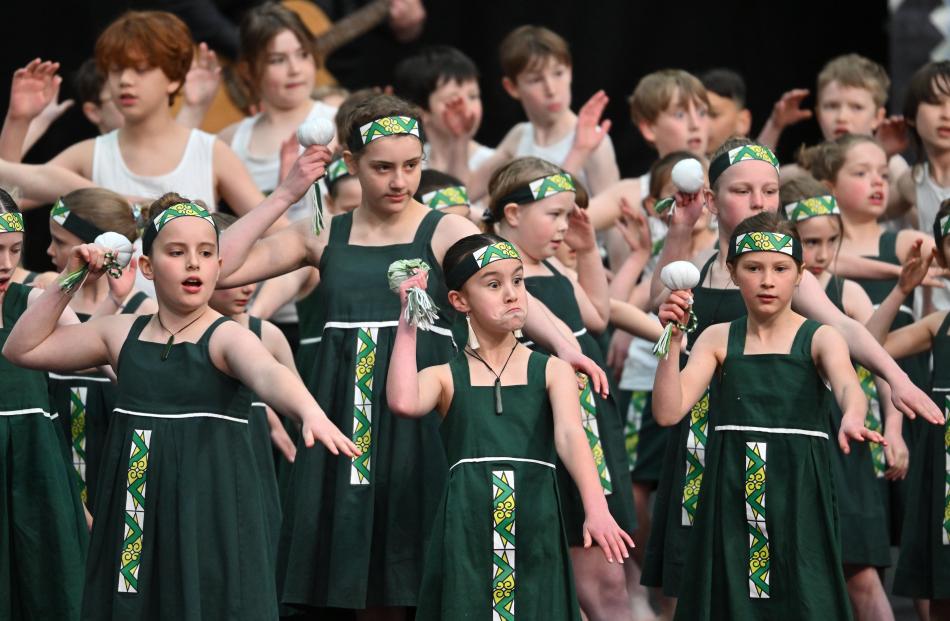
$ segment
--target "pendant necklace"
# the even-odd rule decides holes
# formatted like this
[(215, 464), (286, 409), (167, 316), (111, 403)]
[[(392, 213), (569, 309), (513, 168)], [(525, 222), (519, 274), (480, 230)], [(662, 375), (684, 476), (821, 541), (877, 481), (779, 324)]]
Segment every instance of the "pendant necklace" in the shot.
[(161, 360), (163, 361), (167, 360), (168, 356), (175, 341), (174, 340), (177, 335), (195, 323), (199, 319), (203, 317), (205, 313), (203, 311), (200, 315), (178, 330), (173, 332), (164, 325), (159, 314), (157, 312), (155, 315), (162, 329), (169, 333), (170, 335), (161, 354)]
[(499, 373), (495, 373), (491, 366), (474, 350), (466, 346), (465, 353), (481, 362), (495, 377), (494, 388), (495, 414), (499, 416), (503, 414), (503, 409), (500, 377), (504, 372), (515, 350), (520, 343), (516, 341)]

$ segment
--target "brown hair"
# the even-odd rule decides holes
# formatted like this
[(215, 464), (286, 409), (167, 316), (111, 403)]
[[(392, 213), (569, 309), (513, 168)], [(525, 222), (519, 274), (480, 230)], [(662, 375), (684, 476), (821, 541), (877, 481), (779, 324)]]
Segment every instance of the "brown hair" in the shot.
[[(674, 151), (660, 158), (651, 165), (649, 173), (649, 196), (655, 199), (659, 199), (663, 198), (661, 195), (663, 187), (670, 181), (673, 167), (681, 161), (688, 159), (699, 159), (693, 154), (687, 151)], [(703, 164), (704, 168), (708, 167), (707, 163), (700, 159), (701, 164)]]
[(249, 10), (241, 21), (240, 30), (240, 53), (239, 60), (248, 80), (248, 86), (255, 95), (259, 96), (258, 82), (266, 64), (267, 46), (277, 35), (286, 30), (294, 34), (301, 46), (317, 64), (316, 48), (312, 34), (297, 13), (276, 2), (267, 2)]
[(708, 108), (709, 103), (707, 91), (700, 80), (686, 71), (677, 69), (665, 69), (646, 75), (641, 79), (628, 99), (632, 118), (635, 123), (645, 122), (652, 123), (672, 104), (676, 101), (686, 102), (691, 101), (704, 103)]
[(890, 87), (890, 80), (885, 69), (879, 64), (865, 57), (853, 53), (836, 57), (827, 63), (818, 75), (817, 84), (817, 95), (820, 100), (822, 90), (830, 83), (835, 81), (842, 86), (865, 89), (869, 91), (876, 107), (883, 107), (887, 100), (888, 91)]
[(346, 132), (348, 127), (343, 124), (352, 116), (354, 110), (360, 105), (364, 103), (368, 100), (383, 94), (382, 88), (374, 87), (369, 87), (357, 90), (349, 94), (337, 110), (335, 118), (337, 140), (341, 145), (345, 145), (347, 136), (344, 132)]
[(211, 216), (219, 231), (224, 231), (238, 221), (238, 217), (232, 214), (220, 212), (214, 212)]
[(494, 216), (496, 221), (501, 219), (501, 212), (506, 206), (499, 201), (519, 187), (541, 177), (565, 172), (559, 166), (537, 157), (520, 157), (499, 168), (492, 174), (488, 184), (489, 196), (488, 211)]
[[(734, 135), (726, 139), (714, 152), (710, 158), (710, 164), (721, 155), (730, 151), (738, 147), (756, 144), (750, 138), (743, 136), (738, 136)], [(720, 183), (721, 175), (712, 182), (710, 189), (714, 194), (718, 194), (718, 190)]]
[(556, 33), (544, 27), (533, 25), (523, 25), (510, 32), (502, 41), (499, 48), (500, 63), (503, 75), (514, 82), (523, 71), (537, 68), (551, 58), (568, 66), (572, 66), (572, 58), (569, 46), (566, 40)]
[(810, 174), (805, 173), (794, 177), (781, 183), (780, 188), (780, 204), (783, 209), (785, 205), (806, 199), (830, 194), (829, 189), (822, 183), (816, 179)]
[(831, 141), (827, 141), (815, 146), (802, 149), (798, 158), (799, 164), (809, 172), (816, 180), (834, 183), (838, 174), (846, 161), (847, 153), (857, 144), (870, 143), (880, 146), (879, 142), (871, 136), (852, 134), (847, 134)]
[[(790, 235), (795, 239), (801, 241), (798, 233), (794, 226), (782, 216), (777, 213), (764, 211), (745, 219), (736, 226), (731, 237), (730, 243), (734, 243), (734, 240), (744, 234), (759, 231), (776, 233), (784, 235)], [(733, 267), (741, 255), (727, 259), (728, 264)], [(796, 260), (800, 268), (802, 263)]]
[[(190, 31), (183, 21), (171, 13), (159, 11), (129, 11), (110, 24), (97, 40), (94, 48), (97, 68), (106, 76), (111, 69), (138, 66), (143, 63), (151, 67), (158, 67), (171, 82), (179, 82), (180, 89), (190, 68), (194, 53), (194, 44)], [(177, 91), (169, 96), (169, 105), (173, 101)]]
[(102, 188), (83, 188), (71, 192), (62, 197), (63, 202), (71, 212), (103, 231), (116, 231), (132, 241), (138, 238), (138, 231), (135, 217), (130, 204), (123, 196), (112, 191)]
[(405, 116), (414, 118), (421, 124), (421, 110), (416, 106), (397, 97), (383, 94), (364, 98), (345, 111), (342, 107), (338, 110), (336, 119), (339, 133), (339, 141), (344, 144), (357, 158), (361, 149), (355, 148), (352, 137), (353, 132), (365, 124), (384, 117), (397, 116)]

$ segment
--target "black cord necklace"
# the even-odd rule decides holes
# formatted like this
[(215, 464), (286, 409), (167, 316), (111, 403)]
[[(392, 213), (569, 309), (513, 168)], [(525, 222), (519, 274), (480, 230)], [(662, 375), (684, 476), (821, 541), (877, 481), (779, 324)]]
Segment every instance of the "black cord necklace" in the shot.
[(177, 335), (195, 323), (199, 319), (203, 317), (205, 313), (203, 311), (200, 315), (178, 330), (173, 332), (164, 325), (160, 317), (159, 313), (156, 312), (155, 316), (163, 330), (169, 333), (170, 335), (162, 352), (161, 359), (163, 361), (167, 360), (169, 354), (172, 346), (173, 346), (175, 337)]
[(481, 362), (496, 378), (494, 384), (495, 412), (499, 416), (503, 414), (503, 409), (500, 377), (504, 372), (515, 350), (520, 343), (516, 341), (499, 373), (496, 373), (488, 363), (474, 350), (468, 347), (464, 350), (467, 355), (471, 356)]

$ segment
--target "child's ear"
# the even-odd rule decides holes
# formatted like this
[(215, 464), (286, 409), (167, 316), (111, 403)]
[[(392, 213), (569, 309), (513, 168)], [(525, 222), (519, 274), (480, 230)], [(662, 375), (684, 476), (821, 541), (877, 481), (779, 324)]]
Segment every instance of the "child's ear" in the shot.
[(882, 106), (877, 108), (874, 120), (872, 124), (872, 131), (876, 131), (880, 125), (886, 117), (886, 108)]
[(171, 96), (179, 93), (181, 88), (183, 87), (183, 81), (169, 81), (169, 82), (166, 88), (166, 91), (169, 96)]
[(153, 267), (149, 258), (147, 255), (143, 255), (138, 258), (138, 266), (140, 271), (146, 279), (150, 280), (154, 280), (154, 276)]
[(510, 226), (517, 227), (520, 221), (520, 217), (521, 213), (520, 208), (521, 206), (515, 203), (508, 203), (503, 207), (502, 214), (502, 221), (506, 222)]
[(746, 136), (750, 134), (752, 118), (751, 112), (748, 108), (744, 108), (738, 112), (735, 133), (735, 134), (741, 136)]
[(706, 207), (710, 214), (718, 216), (718, 210), (716, 206), (716, 196), (714, 192), (710, 189), (704, 187), (703, 191), (706, 201)]
[(461, 292), (453, 290), (448, 292), (448, 299), (453, 308), (458, 312), (467, 314), (470, 310), (470, 307)]
[(637, 121), (637, 127), (645, 140), (651, 144), (655, 144), (656, 134), (654, 127), (654, 124), (646, 121)]
[(356, 176), (357, 174), (358, 164), (357, 159), (354, 155), (350, 150), (344, 150), (342, 154), (343, 159), (347, 167), (348, 171), (351, 176)]
[(502, 77), (502, 86), (509, 96), (516, 100), (521, 100), (515, 83), (511, 79), (507, 77)]
[(86, 102), (82, 104), (82, 111), (87, 120), (95, 126), (98, 127), (101, 122), (102, 118), (99, 106), (92, 102)]

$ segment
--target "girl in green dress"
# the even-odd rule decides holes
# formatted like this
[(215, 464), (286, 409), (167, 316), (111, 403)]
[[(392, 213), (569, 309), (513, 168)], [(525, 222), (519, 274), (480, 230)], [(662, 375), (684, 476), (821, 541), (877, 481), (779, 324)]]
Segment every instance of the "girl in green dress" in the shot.
[(802, 250), (791, 226), (774, 214), (759, 214), (737, 225), (729, 244), (728, 267), (746, 305), (748, 317), (708, 327), (692, 347), (687, 366), (679, 371), (679, 327), (689, 323), (689, 291), (675, 291), (660, 309), (660, 320), (676, 324), (669, 357), (660, 360), (654, 386), (654, 414), (660, 424), (676, 424), (712, 382), (719, 384), (720, 406), (704, 478), (675, 618), (692, 621), (714, 619), (737, 621), (768, 618), (777, 620), (846, 619), (852, 618), (842, 568), (834, 490), (829, 461), (830, 423), (824, 404), (826, 378), (843, 413), (837, 440), (842, 451), (849, 453), (849, 439), (883, 442), (883, 436), (864, 427), (867, 404), (851, 363), (845, 341), (834, 329), (805, 318), (791, 310), (791, 297), (802, 276)]
[[(0, 618), (16, 621), (38, 619), (79, 620), (88, 530), (74, 477), (62, 449), (62, 433), (50, 404), (46, 378), (43, 373), (16, 366), (4, 357), (0, 357), (0, 489)], [(0, 189), (0, 309), (2, 316), (0, 327), (0, 344), (5, 344), (14, 326), (42, 292), (13, 280), (21, 271), (17, 266), (22, 253), (24, 230), (22, 214), (8, 193)], [(64, 324), (77, 322), (75, 315), (68, 310), (57, 320)]]
[[(242, 619), (252, 621), (277, 618), (277, 599), (264, 498), (248, 429), (248, 407), (240, 392), (242, 382), (276, 409), (300, 420), (305, 446), (323, 443), (331, 453), (357, 457), (360, 450), (330, 422), (297, 377), (275, 359), (250, 331), (207, 307), (220, 266), (217, 228), (205, 208), (169, 194), (152, 205), (153, 215), (143, 234), (142, 274), (155, 282), (159, 308), (155, 316), (101, 316), (75, 326), (55, 325), (75, 291), (54, 285), (36, 300), (8, 338), (3, 354), (20, 365), (59, 372), (111, 363), (118, 376), (118, 393), (104, 450), (83, 603), (83, 619)], [(88, 244), (75, 247), (65, 269), (70, 272), (86, 264), (92, 283), (105, 269), (105, 248)], [(314, 178), (295, 166), (281, 191), (275, 191), (265, 202), (302, 194)]]
[[(509, 243), (492, 235), (475, 235), (462, 239), (447, 250), (444, 262), (450, 304), (468, 317), (474, 338), (451, 362), (416, 371), (416, 330), (401, 313), (387, 381), (388, 403), (393, 412), (406, 417), (423, 417), (435, 408), (443, 418), (441, 432), (450, 465), (448, 481), (430, 538), (416, 619), (451, 621), (468, 618), (579, 620), (580, 616), (572, 582), (571, 564), (559, 505), (555, 453), (579, 488), (586, 515), (579, 535), (587, 549), (595, 541), (602, 549), (609, 563), (623, 563), (633, 542), (611, 517), (581, 419), (574, 374), (568, 364), (521, 346), (514, 334), (524, 326), (526, 307), (524, 271), (518, 251)], [(407, 305), (407, 291), (413, 287), (426, 288), (426, 274), (418, 274), (401, 283), (400, 292), (403, 312)], [(481, 513), (485, 528), (474, 528)]]
[[(444, 484), (446, 465), (435, 416), (416, 420), (396, 419), (386, 404), (385, 379), (399, 316), (398, 300), (390, 293), (386, 272), (393, 260), (420, 257), (433, 267), (430, 289), (443, 314), (434, 329), (421, 336), (417, 363), (423, 367), (447, 362), (455, 353), (453, 334), (454, 312), (448, 304), (440, 266), (447, 249), (459, 239), (478, 231), (466, 218), (433, 210), (412, 199), (421, 173), (423, 139), (418, 109), (395, 97), (381, 95), (357, 104), (340, 119), (346, 146), (343, 159), (362, 187), (362, 202), (355, 210), (332, 218), (328, 227), (315, 234), (309, 222), (296, 223), (271, 236), (259, 238), (284, 212), (275, 204), (261, 205), (228, 229), (222, 239), (223, 276), (219, 286), (229, 287), (264, 279), (309, 265), (320, 269), (319, 295), (324, 306), (320, 347), (307, 384), (329, 415), (365, 452), (359, 459), (325, 457), (312, 452), (298, 456), (293, 466), (284, 517), (278, 563), (283, 603), (301, 607), (354, 609), (361, 619), (405, 619), (417, 600), (421, 576), (424, 540)], [(606, 386), (605, 374), (556, 331), (546, 316), (539, 313), (525, 328), (530, 335), (592, 377), (596, 390)], [(322, 166), (328, 155), (325, 147), (308, 147), (299, 161), (305, 166)]]
[[(592, 332), (599, 334), (605, 330), (610, 316), (610, 304), (606, 274), (597, 247), (594, 232), (586, 213), (579, 206), (578, 189), (572, 177), (557, 166), (539, 158), (523, 157), (511, 161), (493, 174), (489, 184), (490, 199), (486, 216), (496, 227), (499, 234), (515, 246), (523, 260), (526, 290), (542, 303), (566, 329), (565, 337), (576, 338), (583, 352), (606, 369), (605, 356)], [(583, 612), (593, 621), (628, 618), (632, 615), (623, 567), (607, 565), (600, 554), (582, 546), (581, 531), (585, 512), (580, 494), (565, 469), (558, 470), (563, 515), (566, 523), (578, 595)], [(580, 391), (584, 427), (600, 478), (601, 486), (612, 515), (631, 537), (637, 525), (626, 451), (623, 422), (613, 398), (593, 394), (585, 385)], [(567, 269), (554, 255), (562, 244), (568, 244), (576, 253), (576, 272)]]
[[(887, 515), (880, 482), (903, 479), (907, 474), (908, 452), (902, 434), (902, 416), (890, 401), (890, 390), (884, 382), (875, 379), (860, 365), (856, 370), (869, 404), (865, 426), (884, 435), (887, 446), (871, 443), (854, 447), (848, 455), (832, 447), (831, 459), (840, 519), (849, 526), (841, 531), (842, 560), (853, 609), (857, 619), (893, 619), (893, 613), (878, 571), (891, 565)], [(784, 212), (795, 228), (802, 242), (804, 266), (824, 287), (829, 298), (848, 316), (862, 323), (867, 323), (875, 311), (870, 300), (858, 283), (832, 274), (842, 234), (843, 225), (835, 198), (827, 193), (828, 189), (807, 173), (782, 184), (780, 194)], [(832, 429), (837, 431), (843, 412), (831, 402)], [(885, 415), (882, 429), (881, 410)]]

